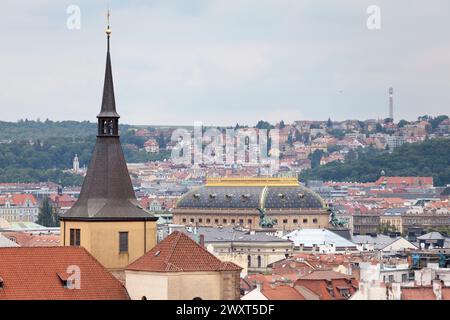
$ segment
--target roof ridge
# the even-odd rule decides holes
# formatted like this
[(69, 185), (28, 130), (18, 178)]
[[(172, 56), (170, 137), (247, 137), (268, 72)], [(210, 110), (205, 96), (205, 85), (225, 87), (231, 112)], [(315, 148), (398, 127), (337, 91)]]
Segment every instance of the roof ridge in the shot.
[[(167, 256), (164, 261), (164, 262), (166, 265), (166, 270), (169, 265), (170, 264), (175, 266), (174, 264), (170, 262), (172, 256), (177, 246), (181, 236), (181, 232), (175, 231), (175, 238), (173, 241), (175, 242), (171, 242), (170, 246), (170, 250)], [(176, 234), (177, 233), (179, 234)]]

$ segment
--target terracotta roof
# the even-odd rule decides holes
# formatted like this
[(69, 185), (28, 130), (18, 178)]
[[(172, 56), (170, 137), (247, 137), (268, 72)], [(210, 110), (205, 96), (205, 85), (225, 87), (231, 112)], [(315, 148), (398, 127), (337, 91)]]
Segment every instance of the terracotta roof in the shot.
[[(129, 299), (126, 290), (120, 282), (113, 276), (91, 255), (83, 247), (54, 247), (22, 248), (0, 248), (0, 276), (3, 280), (3, 287), (0, 291), (0, 300), (122, 300)], [(69, 289), (64, 287), (61, 275), (67, 275), (68, 266), (76, 266), (80, 267), (81, 278), (80, 289)]]
[(270, 300), (305, 300), (305, 297), (293, 287), (292, 287), (288, 285), (269, 285), (265, 284), (267, 285), (263, 285), (262, 291), (263, 295), (267, 297), (269, 301)]
[(326, 280), (345, 279), (350, 279), (353, 277), (341, 273), (329, 270), (314, 270), (314, 271), (300, 278), (300, 279), (305, 280)]
[(403, 287), (402, 289), (401, 298), (403, 300), (436, 300), (436, 296), (434, 294), (432, 287), (428, 287), (414, 288)]
[(41, 235), (35, 235), (24, 232), (2, 232), (3, 236), (15, 242), (22, 247), (51, 247), (60, 245), (60, 236), (56, 235), (49, 234)]
[(34, 195), (28, 194), (13, 194), (11, 195), (6, 195), (0, 196), (0, 205), (5, 205), (6, 202), (9, 201), (11, 205), (15, 206), (19, 205), (23, 206), (26, 202), (28, 199), (32, 205), (36, 205), (37, 201)]
[(232, 262), (223, 262), (182, 232), (175, 231), (162, 241), (146, 254), (128, 266), (125, 270), (130, 270), (156, 272), (181, 272), (212, 271), (239, 271), (243, 269)]

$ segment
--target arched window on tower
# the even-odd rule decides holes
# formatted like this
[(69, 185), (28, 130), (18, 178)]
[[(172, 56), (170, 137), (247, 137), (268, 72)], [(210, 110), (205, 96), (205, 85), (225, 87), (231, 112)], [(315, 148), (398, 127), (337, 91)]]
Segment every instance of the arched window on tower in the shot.
[(108, 133), (109, 135), (113, 135), (114, 133), (114, 127), (113, 120), (109, 120), (108, 129)]

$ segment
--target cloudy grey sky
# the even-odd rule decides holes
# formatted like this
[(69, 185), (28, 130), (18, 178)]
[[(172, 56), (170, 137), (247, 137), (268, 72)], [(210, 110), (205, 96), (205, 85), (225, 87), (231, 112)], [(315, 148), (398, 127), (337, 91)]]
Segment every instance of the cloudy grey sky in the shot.
[[(392, 85), (395, 89), (395, 118), (415, 119), (418, 115), (450, 113), (450, 0), (166, 0), (126, 1), (110, 0), (112, 11), (112, 57), (118, 109), (123, 122), (134, 124), (191, 124), (195, 121), (216, 125), (253, 124), (262, 119), (274, 122), (283, 119), (288, 122), (303, 119), (363, 119), (387, 117), (388, 106), (387, 90)], [(2, 0), (0, 14), (0, 120), (11, 121), (23, 118), (94, 120), (100, 106), (104, 71), (106, 39), (104, 35), (106, 0)], [(81, 30), (70, 30), (66, 27), (67, 7), (73, 4), (81, 8)], [(367, 30), (368, 5), (381, 6), (381, 30)]]

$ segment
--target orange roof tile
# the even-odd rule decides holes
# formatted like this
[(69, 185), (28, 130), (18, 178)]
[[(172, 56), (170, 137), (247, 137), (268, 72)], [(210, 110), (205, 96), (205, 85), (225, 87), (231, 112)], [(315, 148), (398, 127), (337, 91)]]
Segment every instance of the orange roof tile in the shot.
[(216, 257), (202, 246), (197, 243), (188, 236), (181, 232), (175, 231), (157, 245), (143, 256), (128, 266), (125, 270), (130, 270), (156, 272), (178, 272), (189, 271), (193, 272), (200, 271), (239, 271), (243, 269), (232, 262), (223, 262)]
[(402, 288), (401, 299), (404, 300), (436, 300), (436, 296), (434, 295), (433, 288), (431, 287), (422, 287), (418, 288), (410, 287), (412, 288), (404, 287)]
[(292, 287), (288, 285), (273, 285), (273, 286), (266, 284), (267, 285), (263, 285), (261, 292), (264, 296), (266, 296), (268, 300), (305, 300), (305, 297), (293, 287)]
[[(0, 248), (0, 276), (3, 280), (3, 287), (0, 291), (0, 300), (122, 300), (129, 299), (126, 290), (120, 282), (113, 276), (91, 255), (83, 247), (51, 247), (29, 248), (18, 247), (20, 248)], [(65, 288), (59, 275), (66, 274), (69, 266), (76, 266), (80, 267), (81, 285), (80, 289), (71, 289)]]

